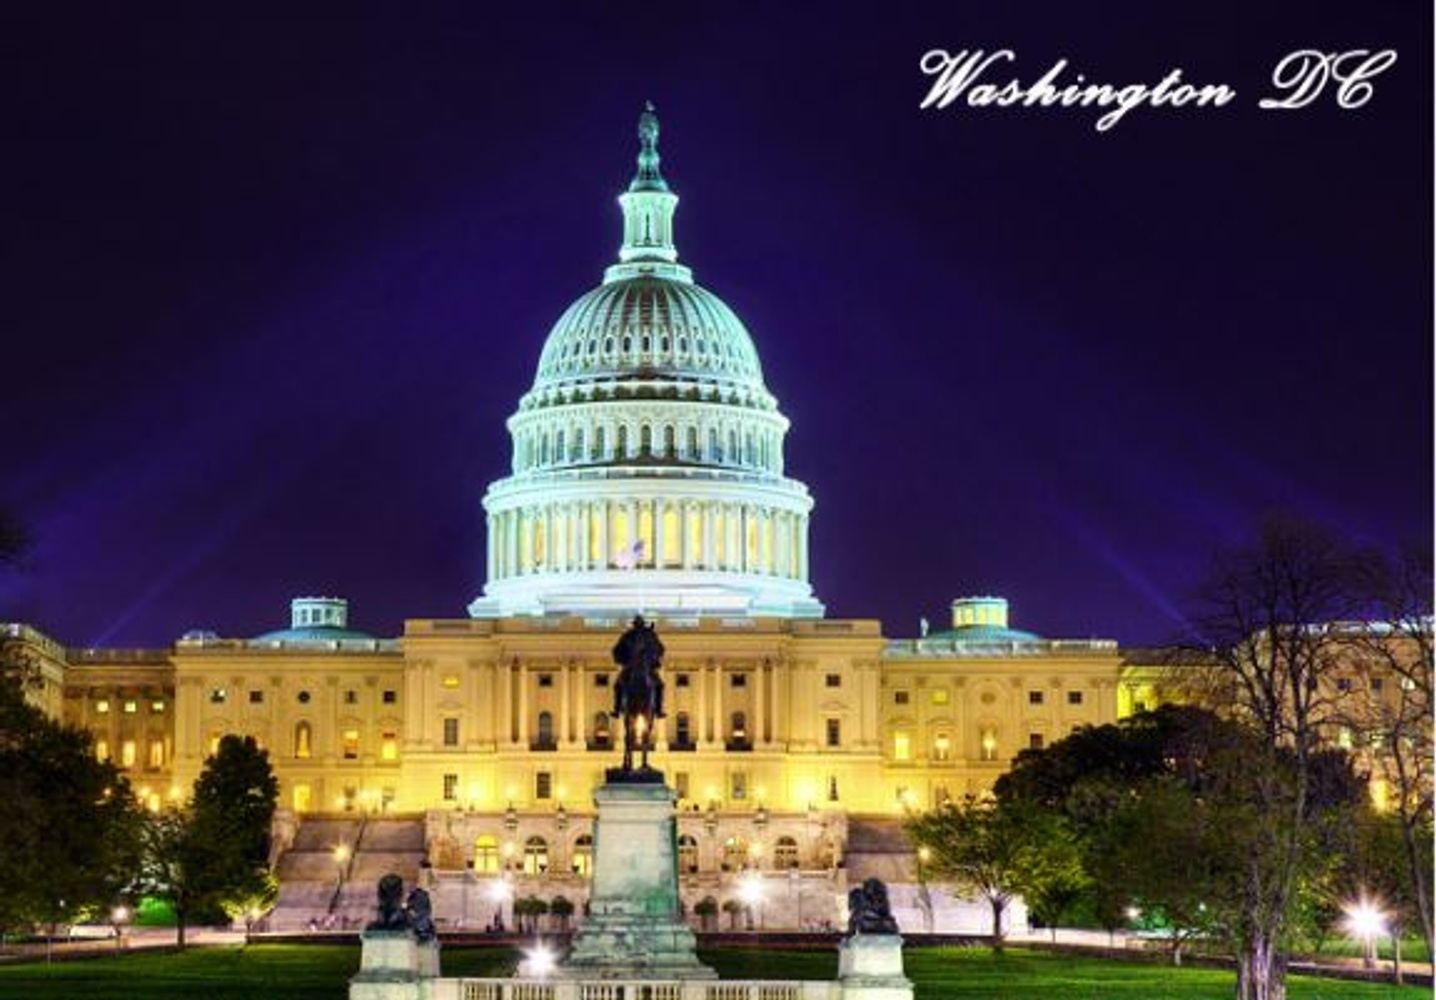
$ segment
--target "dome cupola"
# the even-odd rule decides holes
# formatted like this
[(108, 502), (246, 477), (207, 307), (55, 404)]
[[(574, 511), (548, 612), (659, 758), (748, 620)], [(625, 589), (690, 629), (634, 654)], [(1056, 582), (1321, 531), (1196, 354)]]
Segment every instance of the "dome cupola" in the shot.
[(487, 586), (469, 608), (472, 615), (565, 614), (606, 617), (632, 613), (821, 616), (808, 582), (807, 523), (813, 504), (805, 486), (783, 474), (782, 446), (789, 425), (766, 386), (754, 342), (738, 317), (720, 298), (695, 283), (690, 268), (678, 262), (673, 223), (678, 200), (660, 171), (658, 117), (650, 103), (639, 116), (637, 172), (619, 199), (624, 224), (617, 262), (607, 268), (602, 282), (563, 311), (541, 350), (536, 378), (507, 424), (514, 444), (511, 475), (490, 485), (484, 501), (488, 524)]

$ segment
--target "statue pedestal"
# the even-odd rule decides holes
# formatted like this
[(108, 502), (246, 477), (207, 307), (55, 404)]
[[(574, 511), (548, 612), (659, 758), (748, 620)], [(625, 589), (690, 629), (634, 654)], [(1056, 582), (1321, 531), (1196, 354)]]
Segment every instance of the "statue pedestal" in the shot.
[(419, 979), (438, 975), (437, 942), (420, 943), (410, 930), (397, 931), (364, 931), (361, 936), (361, 962), (359, 971), (350, 981), (349, 1000), (419, 1000), (421, 993)]
[(717, 974), (696, 960), (694, 934), (680, 916), (676, 848), (675, 795), (656, 772), (639, 780), (614, 777), (594, 792), (597, 814), (589, 911), (576, 935), (561, 974), (576, 977), (608, 979), (628, 978), (713, 979)]
[(913, 985), (904, 975), (901, 936), (894, 934), (855, 934), (844, 939), (839, 946), (839, 979), (842, 989), (843, 1000), (913, 1000)]

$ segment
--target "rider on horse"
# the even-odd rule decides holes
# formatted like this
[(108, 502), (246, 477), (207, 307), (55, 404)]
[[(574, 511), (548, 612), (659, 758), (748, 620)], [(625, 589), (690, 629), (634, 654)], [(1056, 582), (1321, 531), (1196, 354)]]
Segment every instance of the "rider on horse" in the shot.
[[(642, 751), (642, 768), (647, 769), (647, 755), (652, 746), (653, 721), (664, 717), (663, 702), (664, 684), (659, 673), (664, 649), (652, 624), (645, 622), (641, 615), (635, 617), (630, 628), (620, 637), (613, 650), (613, 660), (622, 667), (614, 686), (614, 716), (622, 717), (625, 723), (624, 770), (632, 770), (632, 752), (636, 748)], [(645, 721), (641, 732), (635, 732), (635, 722), (638, 717)]]

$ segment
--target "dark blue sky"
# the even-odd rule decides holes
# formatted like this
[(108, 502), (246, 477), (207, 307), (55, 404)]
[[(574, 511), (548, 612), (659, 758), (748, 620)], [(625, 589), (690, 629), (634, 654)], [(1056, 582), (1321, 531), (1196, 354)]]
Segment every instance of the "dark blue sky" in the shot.
[[(787, 467), (814, 490), (813, 581), (834, 616), (881, 616), (890, 635), (909, 634), (959, 593), (1005, 593), (1018, 624), (1048, 635), (1164, 639), (1209, 551), (1270, 508), (1296, 509), (1377, 544), (1431, 538), (1431, 5), (1418, 3), (1246, 4), (1223, 5), (876, 5), (782, 13), (717, 5), (456, 6), (365, 17), (265, 16), (249, 6), (188, 21), (119, 6), (3, 25), (5, 342), (0, 497), (27, 521), (36, 541), (21, 572), (0, 582), (0, 616), (31, 619), (72, 644), (163, 644), (191, 626), (249, 635), (283, 621), (291, 594), (343, 593), (361, 627), (396, 633), (404, 617), (459, 616), (482, 582), (481, 491), (508, 467), (505, 419), (531, 381), (544, 335), (567, 303), (598, 281), (620, 238), (615, 196), (632, 171), (634, 116), (650, 97), (663, 115), (664, 171), (681, 198), (676, 236), (683, 259), (746, 320), (792, 428)], [(917, 110), (926, 87), (917, 58), (931, 47), (1012, 47), (1028, 80), (1063, 56), (1094, 80), (1155, 82), (1177, 65), (1192, 80), (1234, 85), (1238, 100), (1221, 112), (1137, 110), (1104, 134), (1089, 111)], [(1399, 49), (1365, 109), (1256, 110), (1277, 59), (1299, 47)]]

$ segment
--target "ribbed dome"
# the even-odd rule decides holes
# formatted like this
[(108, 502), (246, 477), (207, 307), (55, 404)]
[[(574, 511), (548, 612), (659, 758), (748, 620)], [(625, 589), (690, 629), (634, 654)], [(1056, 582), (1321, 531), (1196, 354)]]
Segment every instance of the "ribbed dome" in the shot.
[(761, 367), (754, 344), (739, 318), (719, 297), (690, 282), (649, 275), (608, 282), (583, 295), (564, 312), (550, 333), (541, 354), (534, 390), (539, 391), (576, 380), (595, 378), (656, 378), (680, 381), (739, 383), (758, 390), (763, 388)]

